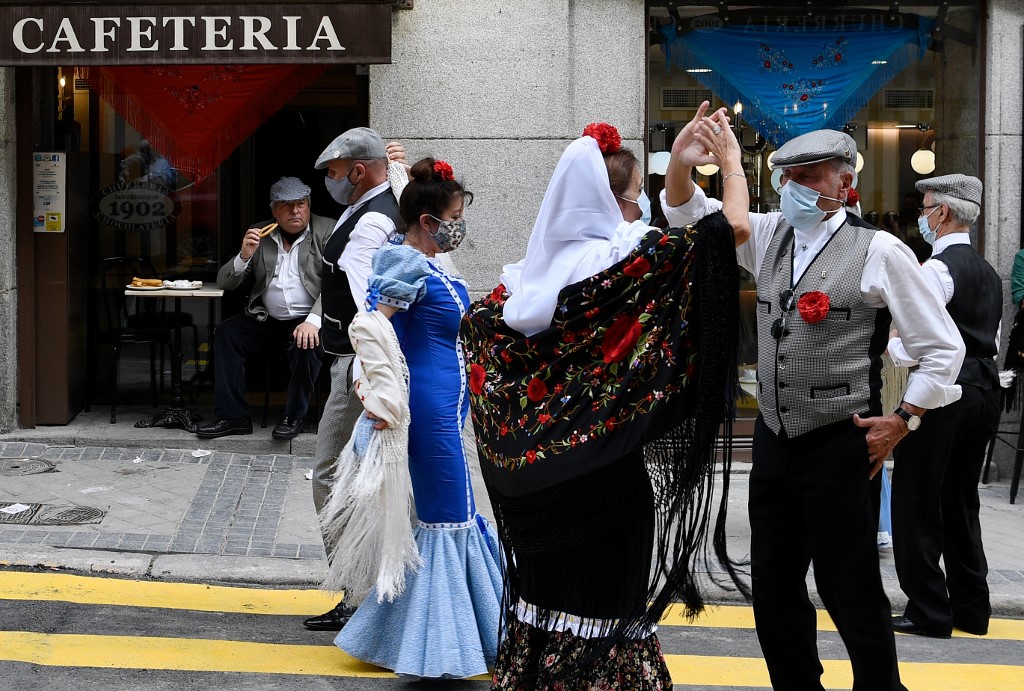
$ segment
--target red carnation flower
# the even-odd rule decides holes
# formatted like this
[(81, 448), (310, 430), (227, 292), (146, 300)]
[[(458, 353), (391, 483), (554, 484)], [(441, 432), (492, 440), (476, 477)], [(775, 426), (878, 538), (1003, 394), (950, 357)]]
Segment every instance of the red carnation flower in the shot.
[(846, 200), (846, 205), (852, 207), (859, 203), (860, 199), (859, 195), (856, 190), (851, 188), (851, 189)]
[(798, 311), (805, 322), (810, 323), (817, 323), (825, 319), (829, 311), (830, 305), (830, 300), (827, 294), (817, 291), (813, 291), (801, 295), (797, 302)]
[(469, 383), (472, 393), (479, 395), (482, 393), (483, 385), (486, 375), (484, 367), (473, 362), (470, 369), (470, 381)]
[(450, 181), (454, 180), (454, 175), (452, 167), (446, 162), (442, 160), (436, 160), (433, 166), (433, 170), (436, 175), (440, 177), (441, 180), (446, 181)]
[(596, 140), (602, 153), (613, 153), (619, 151), (621, 147), (621, 137), (617, 129), (613, 126), (607, 123), (592, 123), (586, 126), (583, 132), (583, 136), (590, 136)]
[(534, 378), (529, 382), (527, 389), (527, 398), (533, 402), (539, 402), (547, 395), (548, 389), (544, 381), (538, 378)]
[(635, 259), (623, 268), (623, 273), (628, 276), (635, 277), (643, 277), (650, 269), (650, 263), (646, 258), (641, 256)]
[(611, 363), (618, 362), (624, 359), (637, 343), (641, 334), (641, 324), (635, 315), (620, 315), (606, 332), (601, 346), (604, 363)]

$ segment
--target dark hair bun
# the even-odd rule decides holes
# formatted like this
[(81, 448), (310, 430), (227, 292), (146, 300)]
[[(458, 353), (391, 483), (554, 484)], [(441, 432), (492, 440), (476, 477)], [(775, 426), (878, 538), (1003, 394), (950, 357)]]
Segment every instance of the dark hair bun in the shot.
[(414, 164), (411, 170), (411, 178), (417, 182), (423, 184), (430, 182), (434, 175), (434, 169), (435, 159), (431, 157), (425, 157)]

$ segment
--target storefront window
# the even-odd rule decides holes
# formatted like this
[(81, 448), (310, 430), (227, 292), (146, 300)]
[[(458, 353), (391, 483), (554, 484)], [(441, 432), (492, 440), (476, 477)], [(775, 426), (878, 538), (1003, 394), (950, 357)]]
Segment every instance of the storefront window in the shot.
[[(860, 155), (855, 186), (860, 203), (849, 209), (904, 241), (923, 261), (931, 252), (917, 231), (917, 206), (922, 202), (914, 181), (936, 174), (959, 172), (982, 177), (978, 157), (980, 137), (979, 102), (982, 63), (978, 47), (979, 18), (975, 2), (920, 2), (894, 13), (870, 5), (834, 7), (834, 3), (811, 2), (804, 12), (771, 7), (740, 11), (687, 1), (654, 2), (649, 2), (648, 120), (649, 130), (649, 189), (656, 193), (664, 186), (665, 155), (680, 128), (692, 118), (703, 99), (711, 102), (711, 108), (726, 107), (745, 150), (743, 158), (753, 212), (778, 211), (780, 171), (771, 170), (770, 157), (777, 147), (794, 136), (823, 127), (847, 131), (856, 141)], [(742, 270), (739, 371), (742, 390), (737, 403), (742, 414), (756, 415), (756, 326), (754, 318), (755, 278)], [(714, 166), (695, 171), (695, 182), (710, 196), (720, 197), (722, 176)]]

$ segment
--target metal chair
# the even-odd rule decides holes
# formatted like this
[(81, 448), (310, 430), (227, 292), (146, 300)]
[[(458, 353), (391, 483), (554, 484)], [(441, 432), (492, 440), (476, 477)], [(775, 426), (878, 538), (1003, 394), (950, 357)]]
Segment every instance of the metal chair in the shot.
[(162, 389), (163, 347), (173, 356), (173, 339), (176, 322), (174, 313), (165, 313), (161, 310), (143, 311), (137, 303), (135, 313), (129, 313), (128, 297), (124, 295), (125, 286), (131, 282), (133, 276), (153, 276), (152, 269), (145, 260), (135, 257), (112, 257), (100, 261), (97, 273), (97, 286), (98, 298), (96, 305), (98, 330), (97, 339), (99, 344), (112, 346), (114, 365), (110, 424), (116, 423), (116, 419), (121, 349), (127, 345), (148, 345), (150, 349), (150, 376), (154, 407), (158, 406), (157, 352), (159, 348), (160, 372), (160, 383)]

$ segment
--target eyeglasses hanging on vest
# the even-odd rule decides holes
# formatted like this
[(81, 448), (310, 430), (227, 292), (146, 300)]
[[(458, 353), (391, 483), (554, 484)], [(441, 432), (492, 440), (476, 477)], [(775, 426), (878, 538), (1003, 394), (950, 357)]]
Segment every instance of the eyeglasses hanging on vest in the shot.
[(792, 289), (788, 289), (779, 294), (779, 304), (782, 311), (782, 316), (775, 320), (771, 327), (771, 335), (776, 340), (780, 340), (782, 336), (786, 333), (786, 327), (788, 315), (793, 308), (795, 301), (795, 294)]

